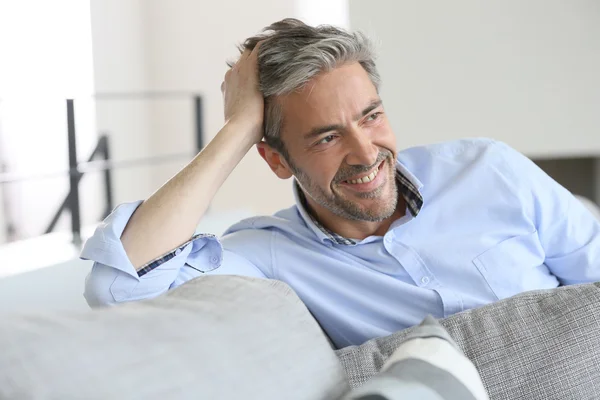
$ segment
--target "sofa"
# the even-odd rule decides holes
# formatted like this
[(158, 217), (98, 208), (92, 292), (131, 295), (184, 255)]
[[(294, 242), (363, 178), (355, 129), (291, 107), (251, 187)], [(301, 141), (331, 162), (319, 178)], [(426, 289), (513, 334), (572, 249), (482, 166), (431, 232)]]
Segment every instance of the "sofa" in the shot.
[[(215, 276), (197, 278), (157, 298), (103, 309), (66, 311), (24, 312), (3, 315), (0, 325), (0, 399), (281, 399), (292, 400), (349, 399), (348, 395), (373, 385), (401, 349), (422, 332), (423, 327), (417, 326), (355, 346), (334, 350), (325, 333), (292, 289), (283, 282), (237, 276)], [(491, 400), (535, 400), (600, 399), (600, 282), (523, 293), (476, 309), (459, 313), (435, 322), (475, 368), (476, 376), (468, 379), (480, 381)], [(591, 211), (600, 217), (600, 210), (590, 203)]]
[[(416, 328), (412, 328), (356, 346), (334, 350), (324, 333), (292, 289), (282, 282), (235, 276), (207, 276), (195, 279), (157, 298), (110, 308), (85, 311), (16, 314), (5, 316), (0, 327), (0, 399), (286, 399), (290, 400), (339, 399), (353, 389), (359, 388), (376, 375), (389, 357)], [(565, 400), (600, 399), (600, 282), (525, 293), (480, 308), (460, 313), (438, 321), (476, 367), (491, 399)]]

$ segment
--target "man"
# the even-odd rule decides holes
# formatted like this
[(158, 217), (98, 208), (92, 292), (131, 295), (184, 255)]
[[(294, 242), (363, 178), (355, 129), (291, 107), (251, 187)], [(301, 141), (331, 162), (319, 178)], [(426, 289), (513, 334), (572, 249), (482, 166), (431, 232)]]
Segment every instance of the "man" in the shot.
[[(338, 347), (360, 343), (419, 323), (428, 314), (441, 318), (526, 291), (600, 280), (600, 225), (572, 195), (536, 167), (531, 161), (502, 143), (484, 139), (464, 140), (396, 151), (396, 141), (378, 93), (379, 80), (368, 38), (330, 27), (312, 28), (289, 18), (269, 26), (263, 34), (246, 40), (240, 60), (227, 72), (222, 86), (225, 106), (225, 125), (208, 146), (188, 165), (147, 200), (119, 206), (98, 229), (82, 251), (82, 257), (96, 262), (87, 280), (85, 296), (91, 305), (111, 304), (153, 297), (204, 274), (235, 274), (283, 280), (295, 290)], [(294, 178), (296, 205), (269, 217), (254, 217), (234, 225), (221, 239), (205, 234), (192, 236), (212, 197), (245, 154), (254, 146), (279, 179)]]

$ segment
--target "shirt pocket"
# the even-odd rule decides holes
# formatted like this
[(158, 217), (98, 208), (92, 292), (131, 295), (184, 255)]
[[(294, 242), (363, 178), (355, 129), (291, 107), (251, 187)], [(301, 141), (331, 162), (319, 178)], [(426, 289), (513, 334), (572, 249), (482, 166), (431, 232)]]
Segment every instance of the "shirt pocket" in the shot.
[(545, 254), (536, 231), (530, 233), (509, 238), (493, 246), (475, 258), (473, 262), (498, 299), (503, 299), (528, 290), (536, 289), (537, 276), (541, 266), (545, 271), (545, 276), (548, 272), (544, 264)]

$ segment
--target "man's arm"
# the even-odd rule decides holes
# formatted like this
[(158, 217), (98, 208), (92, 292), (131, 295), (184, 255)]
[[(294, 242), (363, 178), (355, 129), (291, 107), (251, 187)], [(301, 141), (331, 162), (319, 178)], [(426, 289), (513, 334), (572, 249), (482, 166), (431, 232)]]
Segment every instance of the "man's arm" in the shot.
[[(244, 239), (240, 238), (236, 241), (234, 235), (226, 235), (221, 242), (214, 235), (202, 234), (195, 236), (187, 243), (169, 251), (137, 271), (127, 257), (120, 238), (125, 225), (141, 202), (123, 203), (102, 223), (98, 226), (95, 233), (86, 243), (81, 255), (82, 258), (95, 261), (92, 269), (86, 280), (84, 296), (91, 307), (113, 305), (124, 302), (153, 298), (196, 277), (215, 274), (240, 275), (261, 278), (272, 276), (270, 261), (270, 246), (271, 232), (264, 230), (254, 230)], [(253, 250), (248, 254), (248, 247)]]
[[(82, 258), (94, 261), (94, 265), (86, 280), (84, 296), (91, 306), (106, 305), (154, 297), (193, 278), (207, 274), (234, 274), (259, 277), (266, 277), (268, 273), (240, 255), (224, 251), (218, 239), (212, 235), (193, 235), (198, 223), (216, 192), (231, 172), (251, 147), (262, 139), (262, 123), (264, 108), (264, 100), (258, 89), (257, 46), (253, 52), (245, 52), (235, 66), (226, 73), (222, 88), (225, 106), (225, 125), (204, 150), (199, 154), (181, 171), (145, 201), (119, 205), (105, 221), (98, 226), (95, 233), (86, 243), (81, 254)], [(224, 266), (220, 266), (224, 258), (228, 259)]]
[[(567, 192), (558, 195), (564, 204), (564, 212), (546, 212), (546, 219), (542, 221), (537, 231), (546, 254), (545, 264), (563, 285), (596, 282), (600, 281), (600, 223), (586, 207), (574, 196)], [(549, 220), (554, 217), (554, 222)]]
[(257, 54), (259, 45), (251, 52), (245, 52), (233, 68), (227, 72), (222, 87), (225, 105), (225, 125), (203, 151), (199, 154), (182, 170), (139, 206), (127, 224), (121, 236), (121, 240), (126, 253), (133, 266), (138, 270), (148, 262), (181, 245), (190, 239), (213, 197), (229, 175), (253, 145), (257, 144), (262, 138), (264, 100), (258, 88)]
[(528, 207), (528, 213), (536, 227), (539, 239), (546, 256), (545, 263), (551, 272), (559, 279), (560, 283), (565, 285), (600, 281), (600, 223), (586, 207), (566, 189), (550, 177), (529, 159), (504, 144), (499, 144), (505, 152), (505, 159), (515, 175), (513, 179), (518, 181), (517, 190), (521, 191), (520, 196)]

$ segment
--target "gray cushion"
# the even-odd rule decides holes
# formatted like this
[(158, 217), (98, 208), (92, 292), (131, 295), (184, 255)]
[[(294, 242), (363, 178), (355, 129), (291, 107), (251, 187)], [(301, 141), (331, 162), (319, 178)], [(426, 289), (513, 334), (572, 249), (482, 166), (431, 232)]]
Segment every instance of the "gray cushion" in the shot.
[[(579, 400), (600, 398), (600, 283), (562, 287), (556, 289), (527, 292), (483, 307), (454, 315), (440, 321), (478, 370), (491, 399), (532, 400), (575, 399)], [(337, 351), (353, 387), (360, 387), (380, 369), (386, 360), (414, 328), (410, 328), (392, 335), (371, 340), (360, 346), (348, 347)]]
[(5, 316), (0, 325), (0, 399), (135, 399), (326, 399), (337, 398), (347, 391), (347, 384), (340, 364), (320, 329), (299, 299), (286, 285), (278, 281), (228, 276), (209, 276), (196, 279), (156, 299), (88, 312), (53, 313)]

